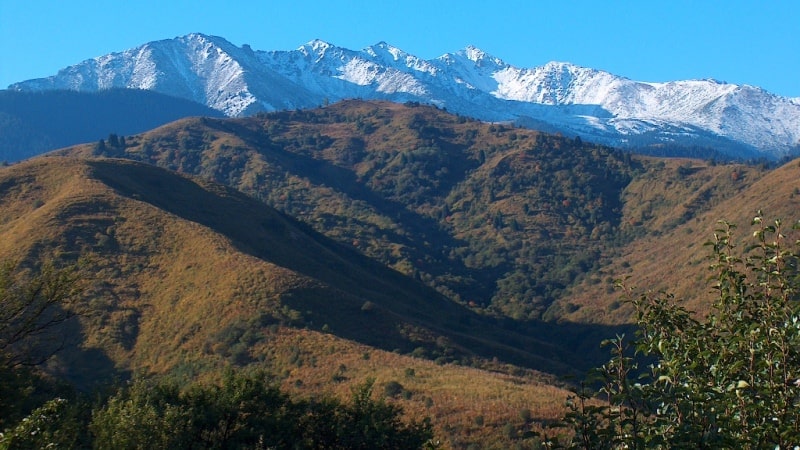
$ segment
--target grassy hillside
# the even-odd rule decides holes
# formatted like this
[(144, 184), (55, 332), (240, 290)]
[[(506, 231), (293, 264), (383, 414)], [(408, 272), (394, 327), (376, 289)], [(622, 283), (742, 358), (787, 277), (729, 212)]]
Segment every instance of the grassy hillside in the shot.
[[(705, 255), (700, 248), (680, 254), (674, 242), (696, 237), (699, 242), (711, 236), (714, 222), (741, 209), (737, 198), (768, 171), (763, 168), (738, 164), (711, 164), (697, 160), (636, 157), (572, 139), (496, 124), (479, 123), (432, 107), (374, 102), (348, 101), (315, 110), (276, 113), (238, 120), (189, 119), (128, 139), (124, 148), (105, 149), (106, 154), (136, 159), (231, 185), (308, 224), (316, 230), (438, 290), (447, 297), (478, 312), (522, 321), (542, 319), (602, 323), (622, 323), (630, 320), (625, 310), (619, 310), (612, 280), (632, 273), (640, 285), (674, 286), (671, 278), (658, 275), (665, 257), (672, 261), (698, 261)], [(99, 153), (93, 146), (70, 150), (83, 155)], [(699, 299), (687, 284), (679, 293)], [(649, 252), (664, 245), (661, 254)]]
[(689, 309), (707, 311), (706, 248), (719, 218), (739, 224), (743, 239), (757, 208), (769, 217), (796, 219), (800, 165), (795, 161), (777, 169), (683, 159), (635, 157), (573, 139), (472, 121), (431, 107), (352, 101), (310, 111), (283, 112), (245, 119), (185, 119), (140, 135), (63, 150), (74, 157), (48, 156), (0, 169), (0, 255), (26, 262), (53, 255), (68, 261), (89, 254), (93, 278), (81, 320), (64, 325), (74, 344), (49, 363), (45, 370), (85, 388), (111, 379), (159, 374), (181, 382), (217, 377), (223, 367), (262, 367), (277, 375), (285, 389), (309, 398), (321, 392), (344, 396), (367, 378), (376, 377), (377, 393), (403, 405), (409, 416), (432, 416), (437, 432), (455, 449), (478, 443), (504, 448), (534, 444), (526, 433), (559, 416), (566, 395), (558, 376), (580, 372), (606, 357), (597, 343), (625, 330), (632, 317), (612, 286), (614, 278), (626, 277), (635, 288), (672, 291)]
[(569, 302), (573, 311), (563, 317), (580, 322), (621, 323), (631, 320), (630, 311), (620, 307), (619, 294), (601, 285), (600, 280), (629, 277), (625, 283), (635, 289), (672, 292), (684, 306), (701, 314), (707, 312), (714, 294), (709, 291), (707, 284), (710, 250), (703, 245), (712, 239), (721, 219), (737, 225), (736, 237), (740, 250), (745, 249), (752, 231), (750, 225), (758, 210), (762, 210), (766, 220), (782, 219), (788, 223), (798, 219), (800, 166), (796, 160), (774, 170), (738, 165), (710, 165), (704, 162), (684, 160), (654, 161), (655, 165), (626, 188), (625, 212), (631, 236), (613, 263), (571, 291), (569, 295), (557, 303), (556, 308)]
[(63, 262), (89, 255), (92, 278), (79, 321), (65, 324), (61, 331), (73, 344), (48, 363), (45, 371), (85, 389), (114, 379), (162, 374), (179, 381), (212, 377), (227, 365), (265, 367), (282, 378), (286, 387), (308, 397), (322, 391), (344, 396), (352, 386), (374, 376), (386, 395), (403, 404), (409, 414), (433, 416), (439, 435), (458, 442), (512, 441), (512, 437), (557, 417), (566, 394), (552, 373), (565, 374), (593, 363), (585, 351), (614, 330), (598, 326), (585, 327), (548, 324), (510, 324), (480, 315), (450, 300), (421, 283), (385, 267), (230, 188), (129, 161), (108, 159), (88, 160), (54, 157), (37, 159), (0, 169), (0, 255), (25, 262), (56, 254)]
[[(109, 293), (120, 301), (107, 305), (118, 318), (110, 319), (112, 342), (121, 349), (133, 345), (125, 339), (124, 329), (135, 329), (162, 345), (174, 341), (176, 351), (193, 332), (187, 317), (209, 322), (202, 326), (236, 334), (238, 325), (221, 321), (230, 314), (246, 316), (260, 326), (276, 323), (322, 329), (374, 346), (454, 360), (496, 356), (524, 365), (562, 373), (575, 365), (572, 359), (557, 357), (566, 350), (557, 343), (546, 342), (544, 332), (500, 326), (494, 319), (484, 317), (451, 301), (418, 282), (377, 263), (306, 228), (299, 223), (231, 189), (186, 178), (153, 167), (120, 160), (85, 161), (48, 158), (14, 166), (3, 171), (3, 254), (40, 253), (51, 246), (64, 255), (93, 254), (97, 259), (98, 294)], [(143, 329), (139, 317), (143, 314), (141, 305), (129, 310), (127, 302), (143, 298), (150, 308), (170, 306), (173, 318)], [(555, 333), (557, 326), (542, 327)], [(159, 361), (147, 362), (163, 369)], [(136, 343), (148, 342), (140, 336)]]
[(447, 113), (432, 107), (374, 102), (349, 101), (316, 110), (285, 112), (238, 120), (188, 119), (127, 139), (124, 146), (101, 148), (89, 145), (72, 153), (125, 157), (200, 176), (233, 186), (310, 225), (316, 230), (438, 290), (451, 299), (475, 309), (523, 320), (540, 319), (549, 306), (586, 273), (602, 265), (609, 245), (622, 222), (621, 192), (641, 168), (630, 156), (607, 148), (499, 124), (485, 124)]

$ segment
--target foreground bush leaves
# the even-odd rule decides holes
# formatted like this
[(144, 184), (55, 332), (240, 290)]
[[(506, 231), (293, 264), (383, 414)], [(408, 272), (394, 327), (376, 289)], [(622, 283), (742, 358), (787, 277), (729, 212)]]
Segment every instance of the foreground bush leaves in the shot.
[[(400, 420), (401, 408), (371, 398), (373, 381), (369, 380), (354, 389), (351, 402), (345, 404), (331, 397), (313, 401), (293, 399), (273, 385), (264, 373), (243, 374), (229, 371), (220, 384), (194, 384), (182, 389), (170, 384), (139, 381), (119, 390), (102, 403), (93, 407), (59, 398), (47, 402), (0, 437), (0, 449), (43, 448), (71, 448), (90, 447), (104, 449), (233, 449), (256, 448), (309, 449), (376, 449), (421, 448), (432, 441), (432, 429), (429, 421), (405, 423)], [(91, 409), (91, 415), (79, 413)]]
[(571, 400), (565, 422), (574, 434), (570, 438), (550, 439), (549, 446), (567, 448), (792, 448), (800, 443), (800, 303), (798, 299), (798, 280), (799, 241), (792, 242), (780, 220), (768, 226), (759, 213), (753, 221), (753, 242), (740, 257), (734, 246), (734, 225), (723, 222), (708, 245), (713, 254), (711, 287), (718, 294), (712, 311), (706, 318), (699, 318), (677, 304), (673, 296), (662, 293), (645, 293), (637, 296), (627, 290), (629, 302), (636, 308), (639, 330), (634, 340), (619, 336), (606, 342), (612, 347), (612, 360), (597, 370)]

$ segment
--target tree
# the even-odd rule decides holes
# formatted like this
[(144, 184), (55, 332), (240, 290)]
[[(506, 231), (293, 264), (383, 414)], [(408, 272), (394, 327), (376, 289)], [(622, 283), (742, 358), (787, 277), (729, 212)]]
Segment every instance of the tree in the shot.
[(353, 387), (350, 404), (341, 404), (337, 399), (326, 399), (321, 402), (309, 404), (309, 410), (303, 425), (304, 442), (308, 448), (319, 448), (343, 450), (364, 449), (403, 449), (436, 448), (435, 444), (432, 440), (432, 426), (428, 418), (420, 422), (414, 421), (406, 425), (401, 419), (402, 408), (381, 400), (372, 400), (372, 394), (375, 380), (371, 378), (365, 382)]
[(113, 133), (110, 133), (108, 137), (108, 145), (115, 149), (119, 147), (119, 140), (117, 135)]
[[(39, 267), (27, 268), (16, 262), (3, 260), (0, 264), (0, 430), (18, 421), (29, 414), (57, 390), (56, 384), (42, 380), (36, 367), (62, 349), (65, 343), (63, 336), (59, 334), (57, 326), (76, 315), (75, 303), (81, 296), (83, 281), (87, 279), (81, 263), (59, 268), (51, 261), (43, 263)], [(27, 422), (34, 420), (32, 415)]]
[(101, 139), (96, 143), (94, 153), (96, 155), (103, 155), (106, 153), (107, 149), (105, 141)]
[(194, 423), (189, 409), (181, 406), (178, 401), (178, 391), (170, 386), (162, 385), (152, 386), (143, 381), (137, 381), (127, 388), (120, 389), (100, 408), (94, 410), (88, 428), (92, 435), (94, 448), (137, 449), (191, 448)]
[(76, 312), (74, 307), (83, 290), (83, 282), (88, 278), (80, 262), (59, 269), (53, 261), (46, 261), (37, 268), (25, 269), (19, 263), (12, 261), (0, 262), (0, 368), (12, 369), (19, 366), (34, 366), (42, 363), (63, 348), (63, 339), (51, 333), (53, 328), (74, 316)]
[(662, 293), (629, 294), (628, 301), (636, 308), (638, 328), (637, 337), (629, 342), (623, 335), (608, 341), (612, 348), (612, 357), (609, 363), (599, 368), (570, 402), (571, 410), (564, 419), (574, 432), (574, 437), (565, 441), (550, 441), (552, 447), (584, 448), (789, 448), (800, 443), (800, 300), (799, 241), (789, 245), (780, 220), (766, 226), (760, 212), (753, 222), (755, 243), (741, 255), (734, 249), (734, 225), (723, 222), (708, 245), (712, 248), (713, 289), (717, 292), (713, 307), (707, 317), (702, 318), (677, 305), (673, 296)]
[(0, 450), (59, 448), (90, 448), (90, 440), (83, 423), (88, 420), (89, 405), (81, 402), (70, 402), (60, 396), (47, 401), (42, 405), (31, 412), (25, 419), (20, 421), (12, 428), (4, 430), (0, 435)]
[(335, 398), (323, 396), (312, 401), (294, 399), (279, 390), (264, 372), (238, 373), (226, 372), (220, 385), (192, 384), (182, 389), (168, 384), (138, 381), (114, 394), (102, 407), (93, 410), (89, 427), (95, 448), (135, 449), (228, 448), (391, 449), (422, 448), (432, 437), (430, 421), (405, 423), (400, 419), (402, 411), (399, 407), (371, 399), (373, 379), (354, 389), (351, 404), (344, 404)]

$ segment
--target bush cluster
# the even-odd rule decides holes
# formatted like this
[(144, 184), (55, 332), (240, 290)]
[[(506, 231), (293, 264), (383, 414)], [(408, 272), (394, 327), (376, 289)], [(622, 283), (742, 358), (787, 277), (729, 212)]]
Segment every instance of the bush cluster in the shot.
[(244, 374), (228, 371), (220, 384), (207, 385), (196, 383), (182, 388), (168, 383), (137, 381), (116, 391), (104, 401), (91, 406), (85, 401), (56, 398), (49, 401), (0, 435), (0, 449), (46, 448), (181, 449), (243, 449), (247, 448), (326, 449), (376, 449), (421, 448), (432, 439), (432, 427), (428, 421), (405, 423), (400, 420), (401, 408), (371, 398), (373, 381), (369, 380), (354, 389), (349, 404), (329, 397), (313, 400), (293, 399), (271, 383), (263, 373)]
[[(607, 342), (612, 347), (612, 359), (596, 370), (584, 386), (569, 402), (570, 410), (564, 420), (574, 434), (570, 439), (550, 440), (551, 447), (596, 449), (675, 448), (796, 448), (800, 443), (800, 274), (798, 268), (800, 241), (791, 242), (780, 220), (767, 226), (760, 214), (753, 221), (753, 242), (742, 255), (735, 249), (732, 224), (723, 222), (708, 245), (713, 251), (711, 280), (716, 299), (710, 315), (700, 318), (678, 305), (672, 296), (662, 293), (647, 293), (627, 298), (637, 311), (639, 332), (633, 341), (620, 336)], [(800, 223), (791, 228), (800, 230)]]

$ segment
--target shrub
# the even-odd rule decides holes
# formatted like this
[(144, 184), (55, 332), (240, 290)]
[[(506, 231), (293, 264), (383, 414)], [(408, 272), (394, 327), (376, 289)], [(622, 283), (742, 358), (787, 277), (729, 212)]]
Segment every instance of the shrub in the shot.
[(384, 387), (384, 394), (388, 397), (394, 397), (398, 396), (404, 392), (404, 387), (398, 382), (393, 380), (386, 383)]
[(219, 386), (195, 384), (182, 390), (168, 385), (138, 382), (114, 395), (100, 408), (93, 411), (89, 428), (94, 435), (94, 447), (127, 449), (150, 448), (324, 448), (334, 449), (420, 448), (433, 437), (429, 421), (405, 423), (400, 418), (402, 411), (399, 407), (371, 399), (373, 381), (369, 380), (355, 388), (350, 403), (343, 403), (334, 398), (324, 397), (313, 401), (295, 400), (283, 393), (260, 373), (247, 375), (228, 372)]
[[(723, 222), (708, 245), (712, 250), (713, 288), (717, 295), (711, 313), (705, 318), (700, 318), (675, 303), (673, 296), (662, 293), (629, 294), (627, 300), (637, 311), (638, 333), (632, 341), (621, 335), (606, 342), (612, 349), (612, 359), (591, 375), (588, 386), (599, 386), (599, 390), (584, 386), (569, 402), (571, 410), (564, 419), (574, 432), (574, 437), (566, 442), (550, 442), (552, 447), (582, 448), (789, 448), (800, 443), (800, 304), (798, 296), (800, 281), (798, 267), (800, 240), (788, 246), (781, 221), (766, 226), (760, 214), (753, 221), (755, 242), (741, 256), (735, 249), (733, 237), (734, 225)], [(595, 396), (604, 399), (599, 404)]]

